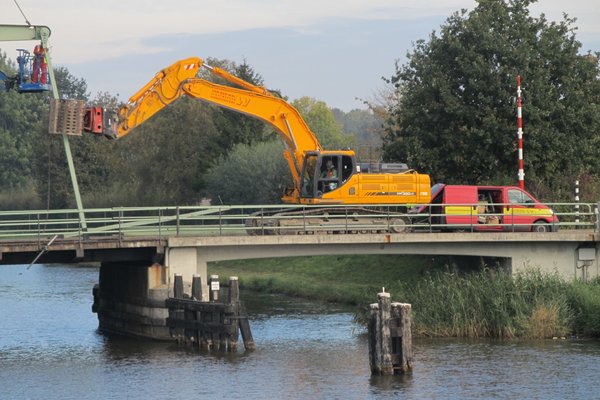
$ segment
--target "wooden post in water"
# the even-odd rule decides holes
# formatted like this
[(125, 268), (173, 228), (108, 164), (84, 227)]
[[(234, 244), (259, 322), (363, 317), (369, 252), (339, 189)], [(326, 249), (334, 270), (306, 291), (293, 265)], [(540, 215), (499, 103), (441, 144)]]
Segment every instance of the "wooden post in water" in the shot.
[(201, 276), (199, 275), (193, 275), (192, 282), (192, 300), (201, 301), (202, 301), (202, 283)]
[[(237, 318), (237, 322), (242, 338), (245, 350), (254, 350), (256, 348), (251, 331), (246, 310), (244, 304), (239, 299), (239, 283), (237, 277), (231, 277), (229, 282), (230, 286), (229, 299), (232, 304), (235, 302)], [(236, 342), (236, 347), (238, 338), (236, 329), (236, 334), (235, 338)]]
[[(183, 279), (182, 275), (176, 274), (174, 276), (173, 297), (177, 299), (183, 299), (184, 297)], [(182, 342), (184, 338), (184, 329), (178, 327), (174, 329), (173, 335), (178, 342)], [(177, 310), (173, 312), (173, 319), (183, 320), (185, 315), (184, 310)], [(171, 314), (171, 312), (168, 313)]]
[[(200, 275), (194, 274), (192, 278), (191, 300), (198, 301), (202, 301), (202, 280)], [(192, 343), (196, 342), (199, 347), (203, 346), (201, 342), (204, 335), (203, 331), (198, 326), (197, 329), (190, 329), (191, 339), (190, 337)], [(190, 310), (188, 315), (186, 315), (186, 319), (196, 321), (202, 321), (202, 313), (199, 311), (194, 311)]]
[(390, 333), (392, 341), (392, 362), (395, 373), (404, 373), (409, 372), (412, 368), (413, 353), (412, 348), (412, 308), (411, 304), (394, 302), (391, 305), (391, 310)]
[[(239, 284), (238, 279), (235, 275), (229, 278), (229, 304), (234, 307), (234, 312), (237, 317), (239, 316)], [(235, 321), (230, 319), (226, 321), (225, 320), (226, 324), (231, 324), (235, 326), (235, 329), (229, 340), (229, 351), (234, 351), (237, 349), (239, 334), (237, 327), (238, 321), (236, 317)]]
[(392, 375), (411, 371), (412, 363), (411, 308), (411, 304), (399, 303), (391, 303), (390, 294), (383, 289), (378, 295), (378, 303), (371, 304), (370, 320), (368, 325), (369, 337), (369, 360), (372, 374), (383, 375)]

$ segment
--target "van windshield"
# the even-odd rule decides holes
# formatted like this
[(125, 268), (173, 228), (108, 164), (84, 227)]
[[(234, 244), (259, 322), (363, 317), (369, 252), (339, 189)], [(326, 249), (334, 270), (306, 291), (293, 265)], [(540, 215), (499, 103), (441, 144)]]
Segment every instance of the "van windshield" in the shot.
[[(436, 183), (438, 184), (434, 184), (431, 188), (431, 198), (430, 202), (433, 204), (434, 203), (440, 204), (441, 203), (441, 199), (437, 199), (438, 196), (442, 190), (446, 185), (442, 183)], [(421, 213), (430, 208), (426, 205), (422, 205), (420, 206), (416, 206), (412, 208), (409, 212), (412, 213)]]
[(436, 184), (434, 184), (431, 188), (431, 198), (434, 199), (443, 188), (445, 185), (446, 184), (438, 183)]

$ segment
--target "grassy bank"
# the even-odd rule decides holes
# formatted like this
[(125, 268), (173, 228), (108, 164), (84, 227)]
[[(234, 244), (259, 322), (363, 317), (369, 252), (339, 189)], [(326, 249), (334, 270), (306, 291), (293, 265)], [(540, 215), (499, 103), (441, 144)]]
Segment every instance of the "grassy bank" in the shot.
[(272, 292), (361, 306), (369, 297), (371, 302), (376, 299), (376, 294), (391, 283), (405, 280), (415, 282), (424, 277), (430, 271), (439, 269), (432, 258), (408, 256), (397, 257), (391, 256), (322, 256), (318, 257), (286, 258), (217, 262), (209, 264), (209, 273), (215, 273), (226, 279), (230, 276), (238, 276), (243, 287), (257, 291)]
[(580, 282), (566, 282), (555, 275), (530, 271), (514, 277), (496, 269), (453, 268), (448, 259), (412, 256), (325, 256), (212, 263), (209, 272), (218, 274), (225, 279), (230, 276), (239, 276), (241, 286), (252, 290), (272, 292), (357, 305), (357, 321), (364, 321), (368, 304), (376, 302), (376, 294), (383, 287), (391, 293), (393, 301), (407, 302), (413, 305), (413, 333), (418, 336), (443, 336), (464, 337), (535, 338), (561, 337), (574, 334), (591, 337), (600, 337), (600, 280), (585, 284)]

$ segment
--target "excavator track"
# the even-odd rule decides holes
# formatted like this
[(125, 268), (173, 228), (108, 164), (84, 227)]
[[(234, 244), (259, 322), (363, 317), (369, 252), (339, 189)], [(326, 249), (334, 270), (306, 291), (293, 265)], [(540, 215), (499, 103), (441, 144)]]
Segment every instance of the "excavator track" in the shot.
[(342, 207), (303, 208), (278, 210), (260, 211), (253, 213), (245, 222), (246, 230), (249, 235), (291, 235), (314, 234), (343, 234), (388, 233), (402, 233), (411, 231), (411, 221), (405, 210), (374, 210), (358, 207)]

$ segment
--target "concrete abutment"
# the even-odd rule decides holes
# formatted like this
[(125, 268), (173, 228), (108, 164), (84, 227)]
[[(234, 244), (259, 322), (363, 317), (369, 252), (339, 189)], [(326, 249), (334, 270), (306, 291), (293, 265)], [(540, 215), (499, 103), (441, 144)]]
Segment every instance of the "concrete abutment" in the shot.
[(104, 332), (161, 340), (173, 340), (167, 326), (168, 310), (165, 301), (173, 295), (174, 275), (182, 275), (185, 292), (191, 292), (193, 276), (199, 276), (202, 283), (203, 301), (208, 301), (207, 263), (198, 257), (198, 249), (194, 247), (167, 248), (163, 263), (142, 260), (138, 261), (102, 262), (99, 274), (99, 282), (93, 289), (94, 301), (92, 309), (98, 316), (100, 330)]

